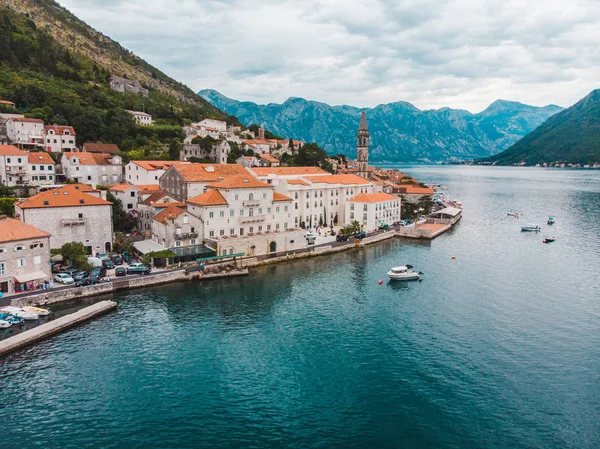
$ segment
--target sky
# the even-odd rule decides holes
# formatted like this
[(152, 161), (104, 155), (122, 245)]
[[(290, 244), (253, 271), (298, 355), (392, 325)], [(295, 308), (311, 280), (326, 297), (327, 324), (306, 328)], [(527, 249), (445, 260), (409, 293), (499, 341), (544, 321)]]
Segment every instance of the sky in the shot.
[(373, 107), (384, 102), (407, 101), (422, 109), (449, 107), (479, 112), (498, 98), (540, 106), (551, 104), (570, 106), (600, 85), (600, 1), (596, 0), (296, 0), (58, 0), (71, 12), (164, 72), (195, 90), (212, 88), (233, 99), (261, 103), (280, 103), (291, 97), (301, 97), (334, 105), (345, 104), (360, 107)]

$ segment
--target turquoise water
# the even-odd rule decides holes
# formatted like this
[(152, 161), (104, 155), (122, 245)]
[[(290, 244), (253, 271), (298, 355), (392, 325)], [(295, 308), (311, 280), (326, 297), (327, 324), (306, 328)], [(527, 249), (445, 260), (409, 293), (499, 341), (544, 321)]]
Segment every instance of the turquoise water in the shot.
[[(600, 172), (466, 167), (418, 167), (403, 169), (422, 180), (439, 182), (465, 204), (464, 218), (454, 230), (432, 242), (393, 241), (342, 254), (258, 269), (250, 277), (233, 280), (172, 285), (117, 296), (119, 311), (0, 361), (1, 448), (257, 447), (396, 448), (600, 448)], [(408, 262), (426, 274), (422, 283), (389, 283), (384, 276), (389, 267)], [(520, 233), (523, 222), (545, 222), (550, 214), (558, 221), (551, 230), (544, 224), (541, 234)], [(511, 208), (526, 214), (521, 221), (505, 216)], [(540, 241), (551, 234), (558, 239), (547, 246)]]

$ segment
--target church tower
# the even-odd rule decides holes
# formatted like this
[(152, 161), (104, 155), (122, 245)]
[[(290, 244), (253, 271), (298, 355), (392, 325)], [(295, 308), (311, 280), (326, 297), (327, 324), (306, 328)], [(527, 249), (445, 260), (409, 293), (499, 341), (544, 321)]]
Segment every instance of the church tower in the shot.
[(370, 135), (369, 135), (365, 111), (362, 111), (360, 123), (357, 135), (357, 175), (367, 179), (369, 178), (368, 167), (369, 145), (370, 139)]

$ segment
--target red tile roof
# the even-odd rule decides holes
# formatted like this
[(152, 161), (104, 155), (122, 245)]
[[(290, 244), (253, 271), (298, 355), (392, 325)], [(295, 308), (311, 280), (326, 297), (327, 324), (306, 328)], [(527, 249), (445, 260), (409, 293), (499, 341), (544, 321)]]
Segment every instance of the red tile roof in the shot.
[(237, 164), (210, 164), (188, 163), (182, 163), (171, 167), (179, 172), (180, 172), (186, 182), (215, 182), (223, 180), (228, 177), (239, 175), (249, 175), (245, 168)]
[(372, 203), (376, 203), (380, 202), (398, 200), (398, 197), (390, 194), (384, 193), (362, 193), (349, 200), (351, 202)]
[(351, 174), (335, 174), (337, 175), (323, 176), (307, 176), (304, 178), (315, 184), (315, 183), (338, 184), (343, 184), (348, 185), (357, 184), (361, 185), (370, 184), (369, 181), (357, 175)]
[(279, 163), (280, 161), (274, 157), (268, 154), (262, 154), (258, 157), (268, 162), (273, 163)]
[(204, 193), (200, 195), (194, 197), (187, 200), (187, 203), (194, 205), (205, 206), (228, 205), (227, 201), (219, 191), (211, 189)]
[(11, 118), (9, 119), (15, 122), (34, 123), (38, 123), (43, 125), (43, 121), (39, 119), (29, 118)]
[(53, 124), (55, 125), (48, 125), (44, 126), (45, 131), (54, 130), (55, 134), (63, 135), (65, 131), (69, 131), (70, 135), (76, 135), (74, 128), (71, 126), (65, 126), (59, 125)]
[(133, 189), (137, 189), (139, 190), (138, 186), (133, 185), (128, 183), (123, 183), (118, 185), (114, 185), (109, 188), (110, 191), (123, 192), (124, 192), (133, 188)]
[(286, 201), (293, 201), (292, 198), (290, 198), (284, 195), (277, 192), (274, 192), (273, 197), (273, 202)]
[(157, 184), (151, 184), (149, 185), (135, 185), (141, 192), (143, 194), (151, 194), (159, 192), (161, 192), (160, 186)]
[(271, 185), (258, 180), (258, 179), (248, 173), (244, 175), (231, 176), (221, 181), (207, 185), (209, 187), (213, 188), (226, 189), (256, 188), (272, 188)]
[(166, 197), (168, 197), (168, 192), (164, 191), (159, 191), (154, 193), (153, 193), (141, 203), (145, 205), (150, 206), (154, 203), (155, 203)]
[(118, 146), (114, 144), (90, 143), (84, 143), (83, 148), (84, 152), (95, 153), (109, 153), (113, 154), (121, 151)]
[(41, 238), (50, 237), (50, 234), (20, 221), (16, 219), (5, 217), (7, 218), (0, 218), (0, 243), (17, 241)]
[(23, 151), (12, 145), (0, 145), (0, 156), (27, 156), (28, 154), (29, 153)]
[(165, 170), (175, 164), (179, 164), (179, 161), (159, 161), (146, 160), (142, 161), (129, 161), (132, 163), (139, 166), (148, 171), (153, 171), (163, 169)]
[(51, 156), (46, 152), (31, 152), (29, 153), (28, 154), (28, 160), (29, 164), (36, 164), (55, 165), (55, 163)]
[(175, 218), (182, 214), (186, 211), (185, 208), (175, 206), (171, 205), (160, 212), (152, 218), (160, 223), (167, 224), (167, 218)]
[(307, 182), (301, 179), (289, 179), (285, 181), (291, 185), (299, 185), (308, 186), (311, 185)]
[(62, 154), (69, 159), (75, 158), (79, 159), (79, 165), (112, 165), (110, 161), (113, 157), (113, 154), (103, 153), (97, 153), (75, 152), (66, 152)]
[(7, 100), (0, 100), (0, 104), (9, 105), (11, 106), (15, 106), (15, 103), (11, 101)]
[(398, 191), (401, 193), (408, 194), (429, 195), (433, 195), (436, 191), (432, 188), (426, 188), (418, 186), (412, 185), (400, 185), (402, 186), (398, 186)]
[(307, 166), (309, 167), (254, 167), (250, 169), (253, 172), (258, 176), (277, 175), (275, 176), (314, 175), (330, 175), (330, 173), (318, 167)]
[(49, 190), (23, 200), (15, 204), (24, 209), (62, 207), (75, 207), (105, 205), (110, 206), (112, 203), (87, 193), (92, 191), (91, 186), (79, 185), (66, 185), (60, 188)]

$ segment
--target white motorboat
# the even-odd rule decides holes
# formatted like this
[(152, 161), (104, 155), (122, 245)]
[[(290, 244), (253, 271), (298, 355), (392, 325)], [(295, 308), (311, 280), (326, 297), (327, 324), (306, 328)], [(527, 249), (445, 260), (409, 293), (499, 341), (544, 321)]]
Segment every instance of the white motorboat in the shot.
[(37, 313), (29, 312), (17, 307), (9, 306), (5, 306), (0, 309), (0, 312), (3, 312), (23, 319), (27, 321), (31, 321), (38, 320), (39, 316)]
[(410, 265), (405, 265), (403, 266), (395, 267), (391, 268), (387, 274), (391, 280), (399, 280), (403, 281), (418, 280), (420, 279), (420, 273), (410, 270), (414, 267)]
[(11, 327), (12, 323), (4, 320), (0, 320), (0, 329), (8, 328)]
[(532, 224), (530, 223), (523, 226), (521, 228), (522, 232), (537, 232), (541, 231), (541, 229), (540, 225), (536, 224)]
[(40, 316), (40, 317), (44, 317), (50, 315), (51, 311), (48, 309), (43, 308), (39, 307), (29, 306), (23, 306), (22, 308), (25, 312), (29, 312), (34, 313)]

